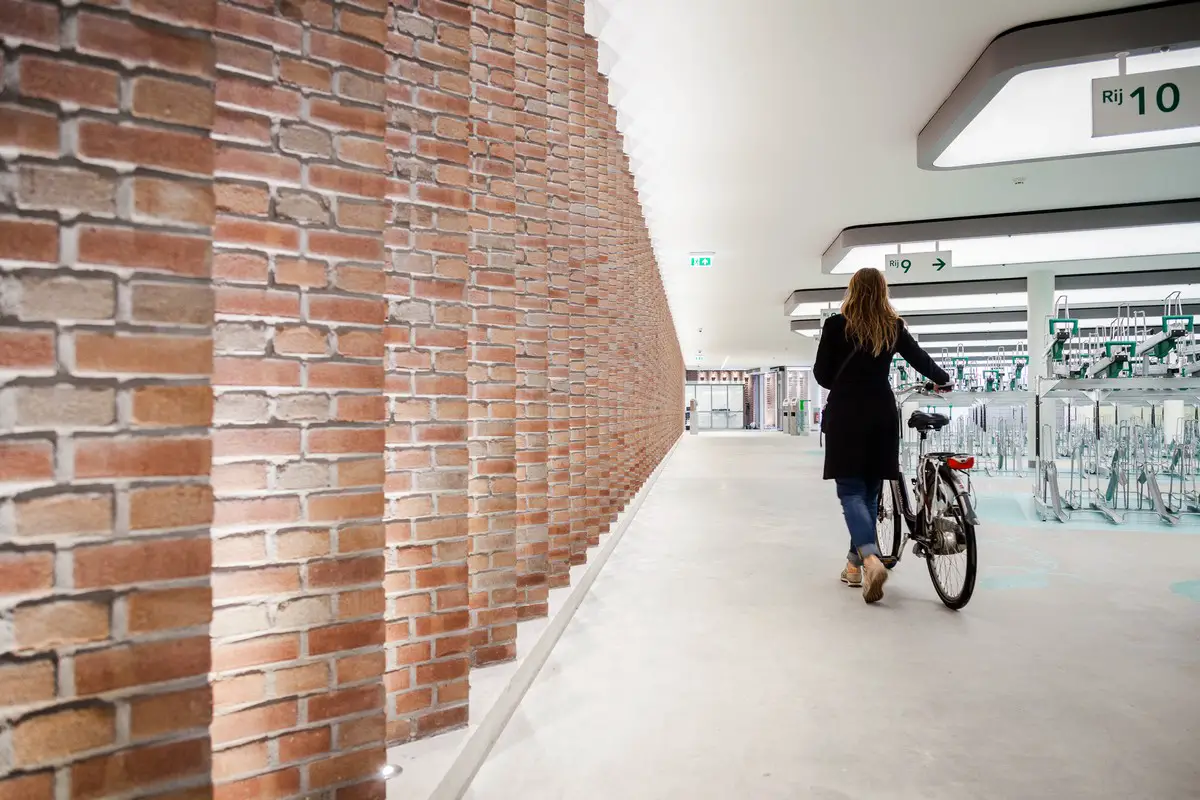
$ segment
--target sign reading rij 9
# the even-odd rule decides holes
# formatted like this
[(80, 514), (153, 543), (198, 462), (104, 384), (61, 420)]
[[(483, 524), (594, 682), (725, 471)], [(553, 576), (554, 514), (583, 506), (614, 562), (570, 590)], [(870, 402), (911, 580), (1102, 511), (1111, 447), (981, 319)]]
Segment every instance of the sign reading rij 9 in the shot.
[(1200, 66), (1128, 75), (1113, 78), (1093, 79), (1092, 86), (1093, 137), (1101, 137), (1171, 130), (1200, 126)]
[(952, 266), (952, 251), (934, 251), (929, 252), (902, 254), (890, 254), (885, 257), (885, 272), (898, 272), (908, 274), (915, 268), (917, 272), (940, 272), (947, 268)]

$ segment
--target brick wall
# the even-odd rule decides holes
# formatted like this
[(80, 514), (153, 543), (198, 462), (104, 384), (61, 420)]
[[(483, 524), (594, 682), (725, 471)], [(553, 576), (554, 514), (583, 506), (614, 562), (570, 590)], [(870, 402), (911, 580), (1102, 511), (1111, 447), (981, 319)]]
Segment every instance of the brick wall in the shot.
[(214, 448), (215, 475), (213, 667), (216, 697), (213, 733), (216, 798), (282, 797), (336, 790), (338, 797), (366, 797), (380, 789), (375, 778), (384, 761), (384, 442), (385, 205), (387, 156), (385, 145), (386, 1), (283, 3), (279, 14), (261, 10), (262, 2), (222, 0), (217, 11), (217, 221), (214, 235), (217, 305)]
[(472, 0), (471, 136), (473, 195), (470, 304), (474, 315), (470, 329), (471, 361), (468, 375), (470, 386), (470, 556), (471, 656), (474, 667), (516, 658), (516, 446), (515, 433), (517, 378), (516, 357), (515, 248), (516, 218), (515, 119), (515, 6), (511, 0)]
[(548, 588), (569, 583), (569, 565), (580, 564), (682, 431), (683, 371), (670, 313), (580, 0), (217, 0), (64, 4), (40, 0), (0, 0), (0, 36), (8, 80), (0, 97), (0, 655), (0, 797), (207, 796), (222, 798), (381, 797), (384, 747), (466, 724), (470, 669), (514, 657), (516, 620), (546, 614)]
[(393, 4), (393, 27), (389, 41), (389, 144), (395, 164), (390, 198), (393, 202), (389, 332), (391, 350), (387, 386), (390, 405), (388, 499), (388, 685), (389, 741), (402, 741), (466, 724), (469, 615), (468, 595), (468, 332), (473, 316), (467, 302), (472, 194), (470, 140), (470, 59), (471, 5), (457, 0), (420, 0)]
[(0, 1), (0, 36), (8, 79), (0, 97), (0, 653), (0, 798), (206, 796), (209, 784), (211, 691), (208, 684), (210, 600), (212, 293), (211, 284), (213, 48), (210, 31), (215, 3), (135, 4), (138, 12), (22, 0)]
[(516, 106), (514, 113), (518, 228), (516, 241), (517, 371), (517, 420), (516, 424), (518, 513), (516, 533), (517, 610), (519, 618), (533, 618), (547, 614), (549, 527), (548, 473), (549, 389), (549, 222), (547, 25), (546, 0), (526, 0), (517, 3), (515, 28)]

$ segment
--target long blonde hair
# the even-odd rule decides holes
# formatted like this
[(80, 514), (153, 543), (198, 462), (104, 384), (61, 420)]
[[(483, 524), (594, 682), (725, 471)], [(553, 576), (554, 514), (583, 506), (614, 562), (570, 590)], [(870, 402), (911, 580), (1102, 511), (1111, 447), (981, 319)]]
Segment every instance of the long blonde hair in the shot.
[(859, 348), (877, 356), (894, 347), (898, 334), (899, 315), (889, 301), (887, 282), (882, 272), (873, 268), (864, 268), (857, 271), (851, 278), (841, 310), (846, 320), (846, 338)]

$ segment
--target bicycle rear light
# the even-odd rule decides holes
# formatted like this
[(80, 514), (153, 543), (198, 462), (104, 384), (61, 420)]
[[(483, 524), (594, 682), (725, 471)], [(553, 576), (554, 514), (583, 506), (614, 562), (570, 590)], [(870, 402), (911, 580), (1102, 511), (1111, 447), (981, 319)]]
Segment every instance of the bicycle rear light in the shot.
[(975, 456), (962, 457), (964, 458), (954, 457), (947, 458), (947, 463), (951, 469), (963, 471), (972, 469), (975, 465)]

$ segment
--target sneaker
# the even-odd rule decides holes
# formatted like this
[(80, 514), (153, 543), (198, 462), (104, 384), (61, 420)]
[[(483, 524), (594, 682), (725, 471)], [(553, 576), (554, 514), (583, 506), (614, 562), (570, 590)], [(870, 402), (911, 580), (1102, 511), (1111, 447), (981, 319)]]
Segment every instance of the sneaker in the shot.
[(859, 568), (852, 568), (848, 566), (841, 572), (841, 581), (850, 587), (857, 588), (862, 586), (862, 570)]
[(863, 598), (866, 603), (875, 603), (883, 597), (883, 587), (888, 578), (888, 570), (878, 558), (872, 558), (864, 563), (862, 571), (864, 575), (863, 584)]

